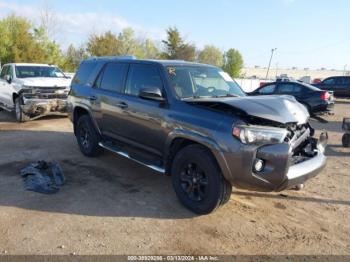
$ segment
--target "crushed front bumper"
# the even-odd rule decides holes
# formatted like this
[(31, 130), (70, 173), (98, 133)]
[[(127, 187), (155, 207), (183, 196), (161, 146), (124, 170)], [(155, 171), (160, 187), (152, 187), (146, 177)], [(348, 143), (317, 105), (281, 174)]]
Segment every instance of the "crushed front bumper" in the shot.
[(50, 115), (61, 115), (66, 116), (67, 114), (67, 99), (43, 99), (33, 98), (27, 99), (29, 98), (23, 98), (23, 105), (21, 106), (24, 113), (30, 117), (31, 119), (35, 119), (43, 116)]
[(297, 185), (302, 184), (309, 179), (313, 177), (314, 177), (321, 172), (326, 165), (326, 158), (320, 148), (318, 150), (318, 154), (314, 157), (301, 163), (291, 166), (290, 165), (285, 181), (274, 191), (282, 191), (293, 187)]
[[(241, 144), (237, 151), (235, 150), (225, 154), (225, 163), (227, 163), (227, 167), (225, 170), (223, 164), (219, 162), (225, 177), (234, 186), (240, 188), (254, 191), (269, 192), (278, 192), (292, 188), (297, 185), (301, 184), (320, 173), (326, 165), (326, 157), (324, 154), (328, 140), (328, 136), (325, 132), (317, 139), (310, 137), (307, 139), (312, 145), (313, 156), (293, 156), (293, 147), (287, 143), (268, 145), (260, 147), (255, 147)], [(254, 171), (254, 164), (257, 159), (264, 161), (264, 168), (260, 172)]]

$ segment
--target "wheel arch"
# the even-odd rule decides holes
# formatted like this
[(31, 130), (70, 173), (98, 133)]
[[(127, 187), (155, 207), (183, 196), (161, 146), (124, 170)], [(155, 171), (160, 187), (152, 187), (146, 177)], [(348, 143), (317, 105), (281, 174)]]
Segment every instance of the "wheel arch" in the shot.
[(223, 154), (222, 153), (218, 144), (213, 140), (209, 138), (196, 133), (188, 132), (181, 130), (176, 131), (169, 134), (165, 147), (166, 148), (165, 152), (164, 157), (165, 168), (166, 174), (170, 175), (171, 173), (170, 171), (172, 162), (175, 156), (180, 150), (189, 145), (196, 144), (200, 145), (207, 149), (213, 156), (217, 163), (224, 177), (229, 181), (231, 180), (230, 177), (231, 177), (229, 169)]
[(88, 115), (93, 123), (95, 128), (100, 135), (101, 133), (99, 129), (97, 124), (91, 114), (90, 110), (88, 108), (78, 105), (80, 106), (75, 106), (73, 110), (72, 117), (74, 130), (74, 134), (76, 134), (76, 126), (78, 121), (80, 117), (84, 115)]

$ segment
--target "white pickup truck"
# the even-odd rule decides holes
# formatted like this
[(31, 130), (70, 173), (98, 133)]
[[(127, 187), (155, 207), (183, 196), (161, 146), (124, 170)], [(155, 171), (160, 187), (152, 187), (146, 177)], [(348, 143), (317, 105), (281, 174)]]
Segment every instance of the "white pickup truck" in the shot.
[(14, 110), (17, 121), (22, 122), (35, 119), (47, 115), (67, 115), (67, 99), (70, 88), (71, 78), (66, 76), (57, 66), (44, 64), (35, 64), (15, 63), (13, 64), (7, 64), (3, 66), (0, 75), (0, 108), (10, 111)]

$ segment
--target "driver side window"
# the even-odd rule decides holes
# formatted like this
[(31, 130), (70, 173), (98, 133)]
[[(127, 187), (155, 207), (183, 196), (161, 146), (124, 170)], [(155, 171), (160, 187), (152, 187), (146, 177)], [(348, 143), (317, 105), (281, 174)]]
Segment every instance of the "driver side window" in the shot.
[(2, 78), (0, 79), (5, 79), (5, 77), (7, 74), (8, 76), (9, 66), (4, 66), (2, 69), (0, 77)]

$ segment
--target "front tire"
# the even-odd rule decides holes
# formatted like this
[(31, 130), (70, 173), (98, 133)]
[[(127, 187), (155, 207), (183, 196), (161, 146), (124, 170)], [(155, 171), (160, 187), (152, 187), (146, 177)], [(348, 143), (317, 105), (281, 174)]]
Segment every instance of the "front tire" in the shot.
[(343, 147), (350, 147), (350, 134), (347, 134), (347, 133), (343, 135), (342, 139), (342, 143)]
[(171, 174), (173, 186), (176, 194), (181, 203), (190, 210), (197, 214), (208, 214), (216, 210), (221, 205), (227, 203), (231, 195), (232, 187), (228, 181), (223, 176), (219, 168), (215, 159), (209, 151), (204, 147), (200, 145), (191, 145), (184, 148), (177, 153), (172, 164)]
[(83, 115), (78, 119), (76, 129), (76, 136), (79, 147), (81, 151), (85, 156), (90, 157), (94, 157), (98, 155), (100, 153), (101, 149), (99, 145), (99, 140), (100, 142), (99, 136), (93, 124), (89, 115)]
[(24, 122), (28, 121), (30, 118), (24, 113), (22, 108), (23, 102), (23, 100), (21, 96), (19, 96), (15, 98), (15, 115), (17, 122), (21, 123)]

